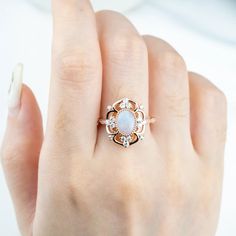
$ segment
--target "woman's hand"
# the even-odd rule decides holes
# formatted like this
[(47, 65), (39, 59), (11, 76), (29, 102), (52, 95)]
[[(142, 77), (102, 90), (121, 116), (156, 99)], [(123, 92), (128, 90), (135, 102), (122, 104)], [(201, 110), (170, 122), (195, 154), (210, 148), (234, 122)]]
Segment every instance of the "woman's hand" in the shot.
[[(209, 236), (215, 234), (220, 204), (226, 124), (226, 103), (224, 95), (213, 85), (200, 75), (188, 72), (184, 61), (178, 53), (166, 42), (151, 36), (141, 36), (124, 16), (110, 11), (103, 11), (95, 14), (87, 0), (52, 0), (54, 28), (53, 32), (52, 73), (48, 119), (45, 136), (43, 135), (40, 111), (30, 89), (24, 85), (21, 93), (21, 66), (17, 67), (14, 75), (10, 92), (10, 103), (8, 125), (2, 149), (3, 164), (7, 180), (14, 204), (20, 229), (23, 235), (46, 236), (102, 235), (187, 236)], [(96, 125), (99, 118), (105, 116), (106, 106), (124, 97), (128, 97), (144, 105), (146, 113), (157, 118), (157, 122), (147, 127), (144, 140), (126, 149), (109, 141), (104, 128)]]

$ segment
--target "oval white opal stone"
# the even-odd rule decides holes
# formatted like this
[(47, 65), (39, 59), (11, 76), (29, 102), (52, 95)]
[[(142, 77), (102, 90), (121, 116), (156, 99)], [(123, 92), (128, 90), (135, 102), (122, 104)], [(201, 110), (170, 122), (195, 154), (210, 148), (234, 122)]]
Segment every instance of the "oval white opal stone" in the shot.
[(125, 110), (120, 112), (119, 113), (117, 119), (117, 127), (120, 133), (124, 134), (125, 135), (130, 135), (133, 131), (135, 127), (136, 121), (134, 115), (131, 111)]

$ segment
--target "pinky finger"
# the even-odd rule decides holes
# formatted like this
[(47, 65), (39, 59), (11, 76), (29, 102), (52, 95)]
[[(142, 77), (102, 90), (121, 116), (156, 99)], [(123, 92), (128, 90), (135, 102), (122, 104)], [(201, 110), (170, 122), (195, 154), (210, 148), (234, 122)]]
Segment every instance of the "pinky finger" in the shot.
[(206, 159), (214, 160), (223, 157), (224, 148), (226, 136), (227, 116), (227, 108), (225, 95), (214, 85), (209, 81), (203, 77), (197, 74), (189, 72), (189, 77), (190, 84), (191, 116), (191, 133), (193, 142), (195, 149), (200, 155)]

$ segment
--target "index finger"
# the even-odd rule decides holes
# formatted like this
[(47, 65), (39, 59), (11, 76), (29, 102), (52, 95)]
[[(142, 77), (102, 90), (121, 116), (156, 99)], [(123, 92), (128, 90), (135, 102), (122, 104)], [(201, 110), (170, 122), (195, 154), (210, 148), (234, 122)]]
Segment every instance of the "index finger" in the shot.
[(53, 18), (53, 40), (52, 63), (52, 75), (50, 97), (48, 127), (48, 132), (52, 134), (54, 138), (64, 139), (66, 136), (67, 142), (70, 146), (84, 148), (92, 147), (96, 143), (97, 121), (100, 109), (101, 83), (101, 60), (100, 51), (96, 27), (95, 14), (88, 0), (52, 0)]

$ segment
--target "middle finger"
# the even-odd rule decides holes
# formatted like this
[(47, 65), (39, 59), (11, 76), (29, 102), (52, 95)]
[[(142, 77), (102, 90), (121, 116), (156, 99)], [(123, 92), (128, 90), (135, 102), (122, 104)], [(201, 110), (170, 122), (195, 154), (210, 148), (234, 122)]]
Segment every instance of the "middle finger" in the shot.
[(146, 46), (143, 40), (134, 27), (125, 17), (118, 13), (110, 11), (104, 11), (97, 13), (98, 31), (102, 55), (103, 67), (103, 84), (102, 109), (101, 109), (103, 117), (106, 112), (106, 107), (123, 98), (128, 98), (140, 104), (143, 104), (145, 112), (148, 112), (148, 55)]

